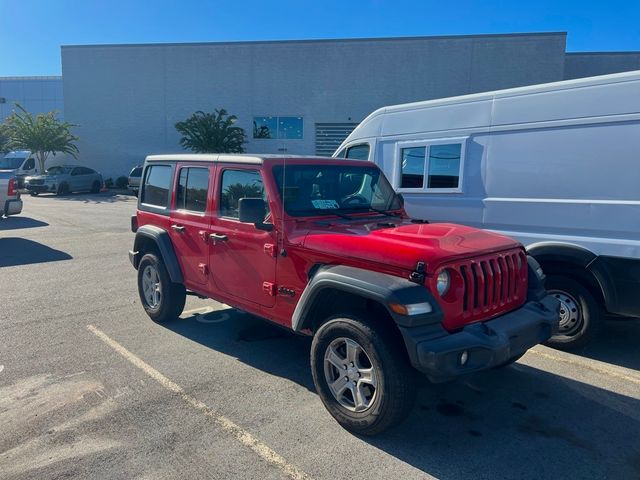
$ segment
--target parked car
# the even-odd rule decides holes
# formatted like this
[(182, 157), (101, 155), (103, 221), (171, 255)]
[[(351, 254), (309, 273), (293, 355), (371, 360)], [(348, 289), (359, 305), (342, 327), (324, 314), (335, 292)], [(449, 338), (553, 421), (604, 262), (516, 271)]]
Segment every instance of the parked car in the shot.
[(19, 214), (22, 211), (23, 203), (20, 197), (20, 193), (18, 192), (17, 179), (12, 172), (0, 172), (0, 211), (1, 215), (7, 216)]
[(24, 180), (26, 176), (38, 174), (39, 172), (39, 168), (38, 164), (30, 151), (22, 150), (24, 151), (12, 151), (7, 153), (4, 157), (0, 159), (0, 170), (5, 171), (11, 171), (16, 177), (18, 188), (23, 188), (24, 184)]
[(140, 182), (141, 177), (143, 168), (142, 166), (136, 166), (130, 171), (128, 178), (128, 188), (137, 196), (138, 194)]
[(433, 381), (445, 381), (470, 373), (511, 364), (534, 345), (547, 340), (557, 330), (559, 301), (544, 290), (544, 276), (538, 265), (517, 241), (498, 234), (453, 224), (430, 224), (409, 219), (398, 196), (378, 167), (370, 163), (323, 158), (308, 158), (188, 154), (149, 156), (146, 160), (137, 212), (132, 218), (132, 229), (136, 234), (130, 260), (138, 272), (138, 293), (148, 317), (162, 323), (180, 316), (187, 294), (209, 297), (303, 334), (312, 335), (311, 362), (314, 384), (326, 408), (344, 428), (364, 434), (375, 434), (402, 420), (409, 412), (415, 392), (414, 371), (420, 371)]
[(550, 346), (567, 349), (583, 346), (596, 335), (604, 323), (605, 313), (640, 318), (640, 166), (638, 162), (640, 147), (640, 71), (630, 72), (381, 108), (369, 115), (344, 142), (334, 156), (369, 160), (380, 166), (389, 177), (395, 189), (403, 194), (409, 215), (434, 221), (452, 221), (504, 233), (521, 241), (547, 274), (547, 288), (561, 301), (559, 333), (550, 340)]
[(103, 185), (103, 179), (101, 174), (87, 167), (74, 165), (62, 165), (48, 168), (44, 175), (29, 176), (25, 180), (25, 188), (34, 196), (47, 192), (63, 195), (74, 192), (84, 192), (98, 193)]

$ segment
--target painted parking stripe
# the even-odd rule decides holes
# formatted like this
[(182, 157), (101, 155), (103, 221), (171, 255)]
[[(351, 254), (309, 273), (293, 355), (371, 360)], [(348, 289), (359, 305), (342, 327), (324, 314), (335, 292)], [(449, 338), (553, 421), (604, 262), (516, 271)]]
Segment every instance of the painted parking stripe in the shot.
[(131, 363), (157, 382), (166, 389), (178, 395), (188, 404), (198, 410), (241, 443), (252, 450), (263, 459), (283, 471), (288, 477), (298, 480), (311, 480), (309, 476), (258, 439), (235, 423), (187, 393), (182, 387), (175, 383), (114, 340), (93, 325), (87, 325), (88, 330)]
[(640, 377), (628, 373), (623, 369), (613, 367), (609, 364), (592, 359), (585, 361), (577, 357), (566, 355), (558, 355), (546, 352), (536, 348), (531, 348), (528, 352), (547, 359), (590, 370), (597, 373), (640, 385)]

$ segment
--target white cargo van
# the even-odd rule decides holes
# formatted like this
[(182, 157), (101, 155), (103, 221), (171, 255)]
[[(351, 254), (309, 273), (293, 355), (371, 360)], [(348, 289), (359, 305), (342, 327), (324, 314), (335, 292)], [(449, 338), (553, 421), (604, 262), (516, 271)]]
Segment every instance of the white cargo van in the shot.
[(9, 171), (13, 172), (18, 180), (19, 189), (23, 187), (25, 177), (28, 176), (40, 173), (38, 163), (30, 151), (21, 150), (7, 153), (3, 158), (0, 158), (0, 171)]
[(547, 288), (561, 300), (561, 331), (550, 343), (559, 348), (580, 347), (596, 334), (606, 313), (640, 317), (640, 71), (623, 73), (387, 107), (375, 111), (364, 120), (343, 143), (334, 156), (369, 160), (380, 166), (404, 198), (407, 211), (412, 216), (432, 221), (451, 221), (498, 231), (519, 239), (541, 264), (547, 276)]

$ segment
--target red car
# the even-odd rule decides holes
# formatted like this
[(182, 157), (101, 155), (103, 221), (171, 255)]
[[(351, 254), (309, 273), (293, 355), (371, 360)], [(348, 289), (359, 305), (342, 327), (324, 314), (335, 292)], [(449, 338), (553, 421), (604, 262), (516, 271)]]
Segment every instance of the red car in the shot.
[(466, 374), (512, 363), (533, 346), (546, 340), (558, 329), (558, 301), (545, 293), (543, 272), (518, 242), (504, 236), (455, 224), (434, 224), (406, 217), (402, 197), (396, 194), (382, 172), (374, 164), (340, 159), (188, 154), (148, 156), (144, 166), (137, 214), (132, 219), (132, 229), (136, 234), (130, 260), (138, 272), (138, 291), (145, 310), (154, 321), (165, 322), (177, 318), (183, 310), (186, 293), (212, 298), (303, 334), (312, 335), (311, 366), (316, 389), (328, 410), (344, 428), (363, 434), (375, 434), (401, 421), (410, 411), (415, 391), (415, 373), (421, 372), (437, 383)]

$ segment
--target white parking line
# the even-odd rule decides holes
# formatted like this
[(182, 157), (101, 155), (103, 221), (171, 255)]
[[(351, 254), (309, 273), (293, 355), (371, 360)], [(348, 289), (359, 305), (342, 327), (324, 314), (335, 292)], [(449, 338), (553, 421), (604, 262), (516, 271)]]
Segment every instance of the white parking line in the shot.
[(610, 364), (592, 359), (585, 361), (580, 359), (580, 357), (574, 357), (573, 355), (565, 354), (564, 355), (548, 353), (537, 348), (533, 348), (527, 351), (541, 357), (555, 361), (560, 362), (585, 369), (632, 383), (640, 385), (640, 377), (634, 375), (621, 368), (612, 367)]
[(310, 480), (309, 476), (258, 439), (226, 417), (215, 411), (202, 402), (185, 392), (184, 389), (145, 362), (93, 325), (87, 325), (87, 329), (131, 363), (156, 381), (166, 389), (180, 396), (185, 402), (198, 410), (208, 417), (217, 425), (231, 435), (238, 441), (252, 450), (263, 459), (282, 470), (286, 475), (293, 479)]

